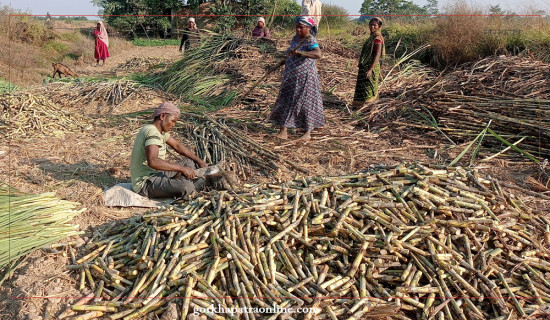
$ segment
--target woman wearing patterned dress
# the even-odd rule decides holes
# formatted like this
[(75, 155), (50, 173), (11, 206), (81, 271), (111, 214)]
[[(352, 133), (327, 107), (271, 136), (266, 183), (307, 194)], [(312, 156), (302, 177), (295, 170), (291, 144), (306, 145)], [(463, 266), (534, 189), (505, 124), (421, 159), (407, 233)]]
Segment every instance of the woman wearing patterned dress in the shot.
[(370, 20), (369, 27), (371, 34), (363, 46), (359, 61), (359, 67), (355, 92), (353, 106), (360, 106), (375, 101), (378, 96), (378, 89), (380, 73), (380, 58), (385, 57), (385, 52), (384, 39), (380, 31), (382, 24), (382, 19), (374, 17)]
[(288, 139), (287, 128), (294, 128), (305, 129), (305, 134), (299, 139), (305, 141), (311, 140), (311, 131), (316, 128), (323, 127), (325, 123), (323, 111), (323, 104), (319, 76), (316, 67), (315, 60), (321, 58), (322, 54), (316, 39), (310, 34), (310, 30), (316, 23), (311, 17), (302, 16), (297, 18), (296, 33), (287, 52), (289, 56), (286, 63), (279, 95), (270, 115), (269, 120), (282, 128), (276, 136), (281, 139)]

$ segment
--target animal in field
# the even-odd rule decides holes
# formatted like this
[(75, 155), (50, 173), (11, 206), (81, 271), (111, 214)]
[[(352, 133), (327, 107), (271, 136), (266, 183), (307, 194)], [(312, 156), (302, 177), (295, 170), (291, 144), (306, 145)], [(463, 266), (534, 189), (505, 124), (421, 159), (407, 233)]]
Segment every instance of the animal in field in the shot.
[(54, 70), (52, 77), (55, 78), (56, 74), (59, 75), (59, 78), (62, 78), (61, 75), (62, 74), (66, 76), (78, 77), (78, 75), (71, 70), (66, 66), (62, 64), (58, 63), (52, 63)]

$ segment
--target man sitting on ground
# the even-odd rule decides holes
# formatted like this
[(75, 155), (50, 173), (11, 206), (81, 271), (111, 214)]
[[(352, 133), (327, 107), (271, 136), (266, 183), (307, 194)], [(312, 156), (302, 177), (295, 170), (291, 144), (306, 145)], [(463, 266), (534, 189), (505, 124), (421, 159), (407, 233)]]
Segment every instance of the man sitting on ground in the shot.
[[(196, 156), (194, 152), (170, 136), (169, 132), (176, 123), (180, 115), (180, 109), (173, 104), (164, 102), (154, 110), (152, 124), (145, 125), (138, 133), (132, 151), (130, 169), (133, 190), (141, 195), (151, 198), (183, 197), (204, 189), (206, 183), (204, 178), (197, 178), (194, 170), (209, 166), (203, 160)], [(172, 163), (165, 160), (168, 145), (185, 158), (178, 163)]]

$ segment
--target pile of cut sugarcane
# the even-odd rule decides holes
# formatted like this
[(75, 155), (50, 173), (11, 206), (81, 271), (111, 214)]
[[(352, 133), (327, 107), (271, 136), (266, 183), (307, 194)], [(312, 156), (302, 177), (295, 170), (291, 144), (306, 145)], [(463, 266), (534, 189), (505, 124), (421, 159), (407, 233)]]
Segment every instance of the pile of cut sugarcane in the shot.
[(10, 125), (10, 134), (12, 138), (26, 137), (40, 135), (60, 135), (66, 132), (73, 132), (85, 129), (89, 126), (89, 122), (83, 117), (78, 114), (68, 112), (44, 96), (34, 94), (30, 92), (21, 91), (11, 94), (11, 98), (7, 93), (0, 96), (0, 105), (2, 109), (0, 116), (0, 120), (3, 124), (0, 128), (6, 130)]
[[(380, 115), (371, 115), (370, 119), (380, 119), (388, 113), (405, 109), (417, 111), (408, 114), (417, 121), (419, 113), (424, 114), (424, 118), (433, 118), (437, 123), (438, 129), (446, 133), (458, 143), (474, 139), (491, 122), (490, 129), (510, 143), (516, 143), (518, 147), (538, 158), (539, 154), (539, 129), (540, 131), (540, 157), (550, 158), (550, 119), (550, 65), (526, 58), (514, 56), (510, 57), (489, 57), (476, 62), (462, 65), (455, 70), (437, 76), (433, 73), (426, 73), (429, 77), (419, 77), (417, 82), (413, 77), (403, 85), (397, 85), (393, 83), (383, 84), (381, 92), (381, 99), (372, 110), (378, 111)], [(494, 135), (488, 135), (484, 142), (485, 146), (496, 152), (508, 146)], [(422, 128), (433, 129), (433, 124), (415, 124)]]
[[(175, 305), (181, 320), (197, 310), (212, 319), (277, 319), (281, 313), (241, 312), (245, 308), (320, 308), (319, 319), (364, 319), (374, 310), (385, 306), (394, 311), (388, 316), (395, 319), (508, 319), (510, 315), (536, 315), (540, 306), (550, 301), (550, 279), (544, 274), (550, 270), (550, 254), (546, 248), (550, 240), (549, 221), (525, 205), (520, 198), (506, 192), (498, 181), (461, 168), (429, 167), (418, 164), (402, 165), (394, 167), (374, 167), (368, 172), (346, 176), (303, 179), (280, 185), (248, 185), (240, 192), (217, 192), (205, 193), (188, 202), (160, 209), (108, 227), (103, 233), (104, 238), (90, 242), (68, 269), (80, 272), (80, 289), (90, 288), (93, 293), (69, 307), (59, 318), (78, 313), (73, 319), (88, 319), (105, 316), (109, 319), (138, 319), (149, 313), (161, 314)], [(204, 309), (238, 307), (235, 314), (212, 314)], [(304, 318), (312, 319), (313, 312)]]

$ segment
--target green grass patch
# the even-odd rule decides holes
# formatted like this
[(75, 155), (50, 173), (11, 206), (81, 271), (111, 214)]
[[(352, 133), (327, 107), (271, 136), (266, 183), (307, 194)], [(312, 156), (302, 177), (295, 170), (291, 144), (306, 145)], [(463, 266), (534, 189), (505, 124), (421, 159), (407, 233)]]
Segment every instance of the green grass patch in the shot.
[[(10, 87), (8, 82), (2, 79), (0, 79), (0, 94), (3, 94), (8, 92), (9, 88)], [(11, 86), (11, 92), (13, 92), (15, 90), (19, 89), (19, 87), (12, 85)]]
[(138, 46), (150, 47), (161, 46), (179, 46), (181, 41), (180, 39), (154, 39), (150, 38), (150, 39), (139, 38), (131, 41), (133, 45)]
[(77, 53), (71, 52), (64, 55), (64, 59), (65, 57), (73, 60), (77, 60), (79, 57), (79, 55)]
[(69, 48), (67, 44), (57, 41), (53, 40), (51, 41), (49, 41), (44, 44), (44, 48), (48, 50), (52, 50), (63, 54), (69, 51)]
[(79, 40), (80, 39), (80, 35), (76, 32), (72, 32), (70, 33), (66, 33), (60, 34), (60, 39), (64, 41), (71, 42), (75, 42)]

